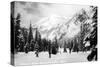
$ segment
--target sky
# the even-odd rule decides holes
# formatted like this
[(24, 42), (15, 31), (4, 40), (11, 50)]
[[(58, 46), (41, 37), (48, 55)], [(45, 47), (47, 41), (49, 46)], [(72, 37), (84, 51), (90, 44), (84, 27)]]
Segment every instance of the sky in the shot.
[(32, 25), (33, 26), (38, 23), (38, 22), (44, 18), (49, 17), (56, 15), (56, 16), (60, 16), (68, 18), (71, 17), (76, 13), (82, 9), (84, 9), (88, 10), (89, 8), (89, 6), (79, 5), (71, 5), (61, 4), (47, 3), (33, 2), (24, 2), (20, 1), (22, 2), (17, 1), (16, 3), (15, 1), (15, 18), (19, 12), (21, 15), (21, 26), (24, 27), (29, 28), (30, 22)]

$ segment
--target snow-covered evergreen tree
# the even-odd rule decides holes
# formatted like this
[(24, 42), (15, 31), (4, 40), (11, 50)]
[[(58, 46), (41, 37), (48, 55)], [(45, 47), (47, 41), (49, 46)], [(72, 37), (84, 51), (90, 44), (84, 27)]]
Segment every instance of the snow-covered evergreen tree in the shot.
[(15, 20), (15, 50), (18, 51), (20, 50), (20, 35), (21, 31), (20, 26), (20, 19), (21, 15), (19, 14), (18, 14)]

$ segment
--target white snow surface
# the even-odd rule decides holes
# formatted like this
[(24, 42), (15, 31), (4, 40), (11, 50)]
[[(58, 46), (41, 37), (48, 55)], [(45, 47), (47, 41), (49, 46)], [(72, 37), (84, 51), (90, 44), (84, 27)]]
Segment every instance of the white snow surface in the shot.
[(48, 52), (43, 52), (39, 53), (39, 57), (36, 57), (35, 52), (31, 52), (27, 53), (27, 54), (23, 52), (18, 52), (20, 53), (15, 54), (15, 65), (17, 66), (24, 65), (28, 65), (41, 64), (46, 64), (59, 63), (66, 63), (79, 62), (87, 62), (87, 56), (91, 53), (89, 52), (83, 52), (85, 53), (81, 52), (77, 53), (75, 52), (70, 53), (72, 54), (66, 53), (58, 53), (55, 55), (51, 54), (51, 58), (49, 58), (49, 56)]

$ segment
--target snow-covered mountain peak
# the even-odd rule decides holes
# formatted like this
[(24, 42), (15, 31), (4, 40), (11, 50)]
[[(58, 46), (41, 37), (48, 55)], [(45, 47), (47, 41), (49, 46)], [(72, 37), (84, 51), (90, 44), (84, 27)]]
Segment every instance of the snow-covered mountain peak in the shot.
[(54, 15), (51, 15), (47, 17), (42, 18), (37, 24), (37, 27), (41, 34), (41, 37), (44, 38), (52, 40), (56, 37), (57, 37), (57, 39), (67, 38), (71, 38), (78, 34), (80, 30), (80, 25), (76, 25), (74, 22), (76, 21), (72, 18), (69, 22), (68, 20), (70, 20), (65, 17), (53, 14)]

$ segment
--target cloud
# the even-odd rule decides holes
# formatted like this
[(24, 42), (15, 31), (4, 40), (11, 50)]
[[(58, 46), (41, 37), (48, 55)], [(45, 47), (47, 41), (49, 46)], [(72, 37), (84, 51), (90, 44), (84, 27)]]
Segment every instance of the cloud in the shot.
[(32, 14), (40, 14), (39, 5), (38, 3), (34, 2), (35, 3), (30, 3), (30, 6), (26, 6), (24, 9), (27, 13)]
[(76, 5), (72, 6), (74, 5), (56, 4), (46, 3), (32, 2), (16, 2), (15, 9), (15, 15), (16, 17), (19, 12), (21, 15), (21, 25), (27, 27), (28, 29), (30, 22), (30, 20), (33, 25), (42, 19), (42, 18), (47, 17), (48, 17), (55, 14), (56, 15), (68, 17), (72, 16), (74, 14), (83, 8), (87, 8), (87, 6), (82, 6)]
[(25, 5), (27, 3), (23, 1), (19, 1), (19, 2), (21, 5)]

